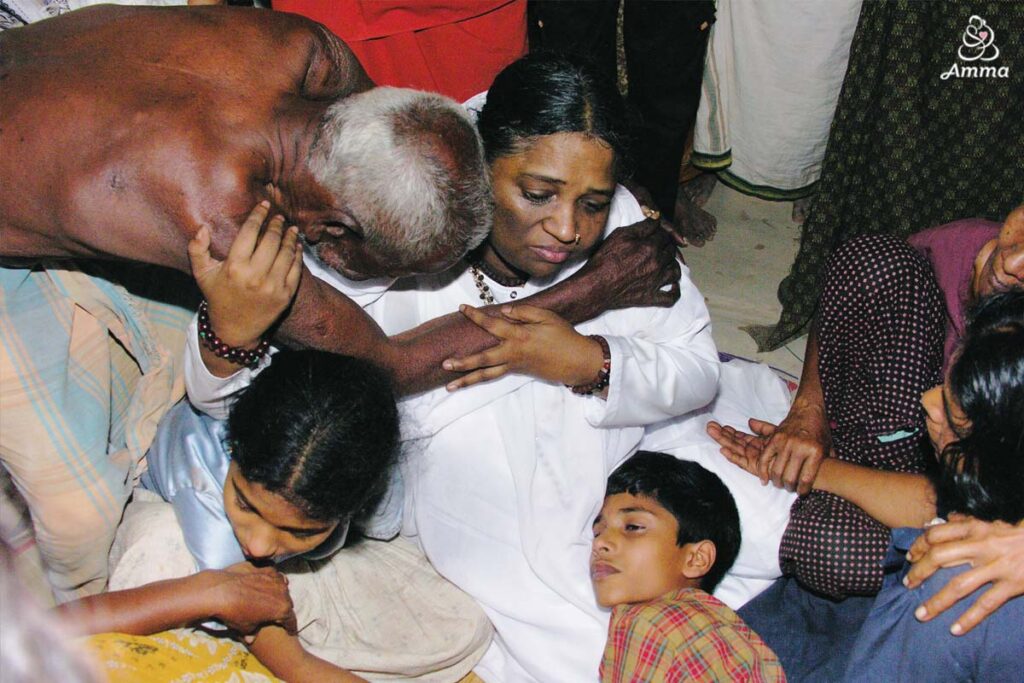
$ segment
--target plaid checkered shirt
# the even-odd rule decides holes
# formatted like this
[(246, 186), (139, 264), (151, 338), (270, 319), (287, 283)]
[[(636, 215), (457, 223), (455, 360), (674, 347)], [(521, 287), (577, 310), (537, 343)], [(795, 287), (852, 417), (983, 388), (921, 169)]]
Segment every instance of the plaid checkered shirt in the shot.
[(785, 675), (777, 657), (758, 635), (751, 630), (731, 609), (709, 594), (699, 589), (685, 588), (648, 603), (617, 606), (613, 612), (601, 670), (602, 683), (642, 683), (690, 681), (785, 682)]

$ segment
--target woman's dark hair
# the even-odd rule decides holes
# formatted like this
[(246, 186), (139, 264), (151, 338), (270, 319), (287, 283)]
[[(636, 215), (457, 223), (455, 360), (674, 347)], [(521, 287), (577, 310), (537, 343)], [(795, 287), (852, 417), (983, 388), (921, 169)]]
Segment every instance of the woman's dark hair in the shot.
[(942, 466), (935, 485), (939, 513), (960, 512), (990, 521), (999, 520), (1016, 523), (1024, 518), (1024, 292), (1014, 291), (991, 296), (980, 301), (973, 312), (959, 353), (950, 369), (948, 382), (950, 393), (970, 422), (967, 433), (946, 447), (939, 458)]
[(358, 515), (377, 501), (386, 489), (389, 473), (398, 458), (399, 424), (396, 403), (389, 376), (366, 361), (321, 351), (283, 351), (274, 355), (272, 364), (257, 376), (232, 407), (227, 425), (231, 456), (245, 478), (286, 499), (314, 520), (335, 521)]
[(629, 177), (632, 169), (632, 127), (625, 104), (614, 82), (600, 77), (593, 66), (580, 57), (548, 52), (530, 53), (514, 62), (497, 75), (488, 92), (487, 100), (477, 120), (488, 164), (498, 158), (520, 152), (538, 137), (559, 133), (583, 133), (603, 141), (611, 147), (615, 157), (613, 176), (617, 182)]
[(713, 566), (701, 580), (701, 589), (711, 592), (732, 566), (738, 554), (741, 542), (741, 531), (739, 515), (733, 496), (718, 476), (696, 463), (678, 459), (667, 453), (639, 451), (610, 474), (606, 490), (606, 496), (622, 493), (651, 498), (673, 515), (678, 523), (677, 546), (709, 539), (716, 546), (716, 557)]

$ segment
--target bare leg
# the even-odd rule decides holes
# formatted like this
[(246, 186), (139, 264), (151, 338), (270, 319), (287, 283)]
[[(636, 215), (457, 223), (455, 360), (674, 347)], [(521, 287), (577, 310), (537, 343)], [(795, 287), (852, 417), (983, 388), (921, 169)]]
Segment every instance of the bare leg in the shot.
[(793, 204), (791, 217), (793, 222), (801, 225), (807, 217), (813, 195), (794, 200)]
[(680, 185), (680, 194), (686, 198), (698, 208), (703, 208), (709, 199), (717, 182), (717, 177), (714, 173), (703, 172), (686, 182)]

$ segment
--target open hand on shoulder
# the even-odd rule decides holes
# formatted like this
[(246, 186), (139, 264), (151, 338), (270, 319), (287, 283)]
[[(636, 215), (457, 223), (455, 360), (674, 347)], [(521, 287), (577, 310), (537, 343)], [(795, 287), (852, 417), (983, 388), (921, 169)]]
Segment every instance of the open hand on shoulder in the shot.
[(940, 568), (969, 564), (971, 569), (955, 577), (919, 608), (914, 616), (923, 621), (930, 620), (985, 585), (989, 586), (959, 618), (950, 630), (956, 636), (969, 631), (1002, 606), (1006, 601), (1024, 594), (1024, 522), (1013, 525), (1001, 521), (989, 522), (961, 515), (951, 515), (947, 523), (930, 527), (915, 542), (908, 553), (908, 560), (914, 564), (903, 582), (911, 589), (918, 586)]

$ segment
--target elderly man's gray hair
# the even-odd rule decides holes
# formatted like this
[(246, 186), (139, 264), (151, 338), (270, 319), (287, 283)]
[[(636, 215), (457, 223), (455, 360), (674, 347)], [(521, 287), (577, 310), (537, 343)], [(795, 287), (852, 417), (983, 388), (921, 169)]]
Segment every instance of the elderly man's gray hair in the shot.
[(328, 107), (310, 154), (310, 167), (315, 178), (345, 206), (350, 208), (361, 225), (369, 251), (393, 267), (399, 267), (448, 251), (453, 260), (483, 242), (492, 225), (493, 203), (488, 172), (479, 135), (463, 108), (452, 100), (436, 94), (380, 86), (344, 99)]

